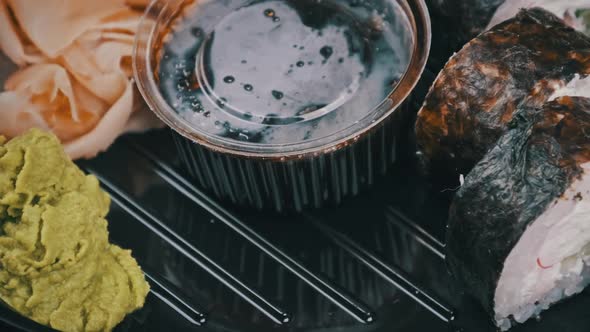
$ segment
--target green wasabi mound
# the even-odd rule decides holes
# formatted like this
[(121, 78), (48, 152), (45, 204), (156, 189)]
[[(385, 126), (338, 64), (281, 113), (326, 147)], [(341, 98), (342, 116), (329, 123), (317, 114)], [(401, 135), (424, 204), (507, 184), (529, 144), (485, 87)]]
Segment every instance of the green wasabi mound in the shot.
[(109, 210), (110, 198), (100, 187), (99, 182), (94, 176), (86, 175), (66, 156), (58, 139), (51, 134), (38, 130), (33, 130), (9, 141), (0, 136), (0, 298), (15, 310), (35, 321), (61, 331), (111, 331), (129, 313), (143, 306), (149, 287), (141, 269), (129, 251), (109, 243), (106, 216)]

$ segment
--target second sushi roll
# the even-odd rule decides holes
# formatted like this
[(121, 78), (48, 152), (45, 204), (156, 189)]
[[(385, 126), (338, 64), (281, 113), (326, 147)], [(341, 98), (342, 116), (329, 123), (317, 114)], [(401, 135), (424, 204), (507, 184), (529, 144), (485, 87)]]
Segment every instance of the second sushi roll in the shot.
[(581, 292), (590, 282), (590, 151), (590, 99), (581, 97), (561, 97), (535, 109), (521, 109), (510, 123), (511, 128), (466, 177), (451, 206), (447, 236), (448, 260), (451, 271), (469, 293), (479, 300), (501, 330), (507, 330), (516, 323), (522, 323), (565, 298)]

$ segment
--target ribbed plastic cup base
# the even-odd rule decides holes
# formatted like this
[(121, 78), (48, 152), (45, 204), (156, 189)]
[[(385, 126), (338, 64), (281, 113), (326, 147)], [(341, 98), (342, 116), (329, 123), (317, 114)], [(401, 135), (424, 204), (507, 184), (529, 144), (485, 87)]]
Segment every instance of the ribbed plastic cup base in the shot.
[(211, 192), (221, 199), (228, 200), (238, 205), (252, 207), (259, 209), (271, 209), (282, 212), (291, 210), (300, 211), (307, 208), (317, 208), (328, 205), (337, 205), (346, 197), (357, 195), (361, 190), (373, 184), (378, 178), (386, 173), (396, 161), (400, 135), (405, 135), (404, 124), (408, 120), (409, 110), (407, 101), (383, 123), (373, 129), (372, 133), (349, 145), (334, 151), (303, 159), (282, 160), (278, 159), (252, 159), (235, 157), (210, 150), (173, 132), (177, 148), (186, 169), (199, 186)]

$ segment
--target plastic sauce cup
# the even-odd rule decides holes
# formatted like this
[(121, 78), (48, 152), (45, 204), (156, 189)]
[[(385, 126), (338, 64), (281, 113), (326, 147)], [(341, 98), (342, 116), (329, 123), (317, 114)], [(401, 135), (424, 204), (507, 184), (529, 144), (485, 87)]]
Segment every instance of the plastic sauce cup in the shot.
[(143, 19), (136, 38), (133, 63), (137, 85), (146, 102), (156, 115), (175, 131), (175, 138), (180, 157), (194, 181), (219, 197), (241, 205), (279, 210), (319, 207), (329, 203), (339, 203), (344, 197), (355, 195), (364, 187), (370, 185), (396, 161), (397, 144), (410, 111), (407, 100), (422, 74), (430, 49), (430, 19), (423, 0), (283, 0), (169, 1), (157, 0), (152, 2)]

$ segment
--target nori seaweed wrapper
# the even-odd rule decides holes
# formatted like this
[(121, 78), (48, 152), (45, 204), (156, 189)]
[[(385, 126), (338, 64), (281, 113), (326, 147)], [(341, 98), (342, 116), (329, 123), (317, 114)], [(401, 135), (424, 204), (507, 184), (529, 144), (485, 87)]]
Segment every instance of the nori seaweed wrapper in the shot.
[(428, 172), (454, 175), (467, 173), (485, 154), (506, 130), (515, 110), (521, 107), (540, 107), (556, 89), (565, 85), (578, 74), (583, 77), (590, 74), (590, 38), (565, 25), (563, 21), (543, 9), (534, 8), (521, 11), (516, 17), (498, 25), (469, 42), (461, 51), (451, 58), (432, 86), (416, 122), (416, 140), (423, 165)]
[(447, 233), (447, 260), (450, 271), (465, 289), (482, 303), (490, 315), (494, 313), (494, 294), (506, 259), (527, 228), (581, 175), (583, 163), (590, 161), (590, 105), (590, 99), (579, 97), (563, 97), (546, 104), (541, 108), (520, 111), (510, 123), (511, 128), (468, 176), (452, 202)]

